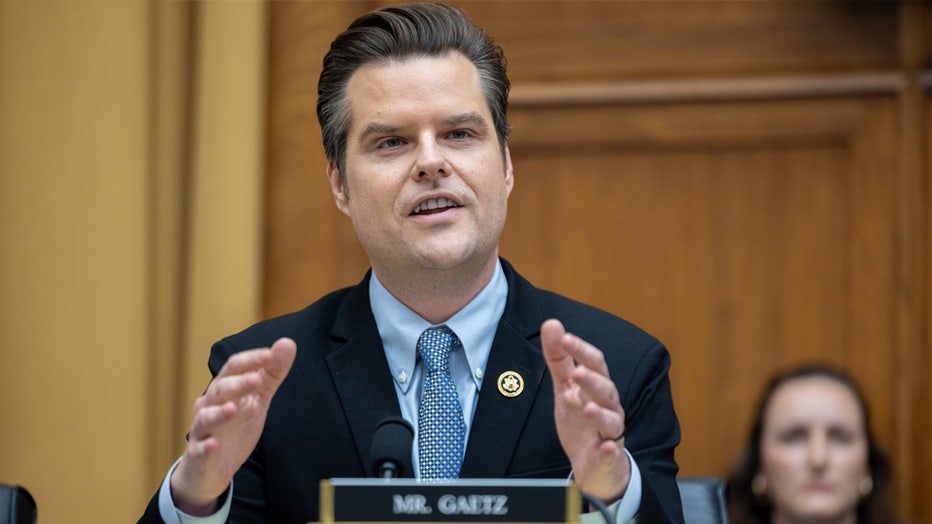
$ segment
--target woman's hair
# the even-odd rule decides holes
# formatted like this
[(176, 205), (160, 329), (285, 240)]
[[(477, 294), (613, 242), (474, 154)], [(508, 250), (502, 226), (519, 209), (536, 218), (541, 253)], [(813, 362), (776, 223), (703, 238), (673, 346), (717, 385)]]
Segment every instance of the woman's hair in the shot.
[(765, 497), (756, 495), (752, 489), (752, 481), (761, 469), (761, 442), (765, 413), (776, 390), (791, 381), (808, 378), (826, 378), (834, 380), (843, 385), (853, 394), (861, 410), (868, 447), (868, 466), (873, 483), (873, 487), (869, 494), (860, 500), (857, 510), (857, 524), (884, 524), (895, 522), (892, 481), (889, 461), (878, 445), (871, 429), (868, 409), (860, 389), (849, 375), (837, 368), (820, 364), (813, 364), (791, 369), (773, 377), (759, 400), (751, 429), (743, 451), (727, 480), (727, 495), (730, 523), (735, 524), (767, 524), (771, 522), (772, 502)]
[(500, 144), (504, 147), (510, 128), (507, 118), (508, 95), (510, 88), (503, 51), (482, 28), (477, 25), (460, 9), (449, 5), (426, 3), (411, 3), (379, 9), (361, 16), (333, 41), (323, 61), (323, 68), (319, 79), (317, 109), (325, 153), (329, 161), (335, 163), (345, 181), (344, 172), (347, 136), (352, 109), (345, 93), (351, 77), (361, 66), (372, 63), (398, 62), (417, 57), (441, 57), (458, 51), (475, 65)]

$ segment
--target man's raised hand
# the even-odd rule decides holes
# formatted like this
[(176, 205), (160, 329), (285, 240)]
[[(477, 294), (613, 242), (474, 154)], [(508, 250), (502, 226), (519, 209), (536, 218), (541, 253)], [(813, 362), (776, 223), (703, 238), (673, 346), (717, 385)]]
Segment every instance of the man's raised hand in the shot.
[(235, 473), (249, 457), (261, 436), (271, 400), (293, 364), (297, 350), (295, 342), (289, 338), (280, 338), (269, 348), (254, 349), (237, 353), (231, 356), (210, 383), (205, 393), (195, 401), (192, 423), (189, 431), (187, 448), (171, 479), (171, 491), (176, 507), (185, 513), (196, 516), (210, 515), (219, 508), (219, 498), (230, 484)]

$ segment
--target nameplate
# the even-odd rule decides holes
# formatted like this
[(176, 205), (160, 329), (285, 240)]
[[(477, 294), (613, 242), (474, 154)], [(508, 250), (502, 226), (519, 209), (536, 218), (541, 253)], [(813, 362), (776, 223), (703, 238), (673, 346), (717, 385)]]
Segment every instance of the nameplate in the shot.
[(449, 481), (422, 481), (411, 479), (344, 478), (322, 480), (320, 488), (320, 522), (326, 524), (337, 523), (412, 522), (468, 522), (559, 523), (578, 524), (581, 510), (580, 492), (571, 480), (543, 479), (464, 479)]

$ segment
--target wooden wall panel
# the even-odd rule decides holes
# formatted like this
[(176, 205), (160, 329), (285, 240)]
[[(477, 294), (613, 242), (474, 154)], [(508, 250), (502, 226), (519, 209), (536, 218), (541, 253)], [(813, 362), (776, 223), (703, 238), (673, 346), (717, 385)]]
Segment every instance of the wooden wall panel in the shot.
[[(896, 146), (892, 132), (896, 106), (892, 97), (847, 100), (665, 105), (519, 109), (513, 112), (512, 150), (516, 180), (501, 252), (531, 279), (624, 316), (660, 337), (673, 352), (673, 389), (685, 435), (678, 459), (685, 474), (721, 474), (739, 446), (753, 407), (753, 394), (774, 370), (800, 361), (823, 360), (844, 366), (866, 381), (882, 438), (889, 448), (899, 437), (895, 412), (882, 407), (899, 404), (895, 359), (876, 359), (877, 352), (895, 352), (894, 294), (895, 178)], [(666, 124), (650, 133), (651, 143), (645, 146), (643, 129), (654, 121)]]
[[(919, 235), (924, 235), (927, 241), (921, 244), (923, 251), (922, 256), (917, 257), (920, 274), (924, 276), (923, 284), (917, 289), (919, 309), (916, 333), (920, 349), (907, 360), (913, 372), (919, 376), (915, 399), (907, 408), (917, 421), (913, 430), (913, 439), (905, 446), (910, 454), (905, 460), (911, 460), (916, 466), (916, 473), (902, 484), (906, 497), (912, 497), (909, 501), (912, 515), (917, 517), (917, 522), (932, 522), (932, 497), (928, 496), (929, 485), (927, 476), (923, 473), (932, 470), (932, 415), (932, 326), (932, 243), (927, 240), (932, 236), (932, 147), (928, 147), (932, 140), (932, 74), (926, 73), (923, 77), (924, 96), (919, 114), (924, 118), (921, 124), (922, 131), (918, 140), (919, 148), (919, 176), (916, 190), (922, 202), (919, 207)], [(926, 19), (929, 38), (928, 56), (932, 57), (932, 14)]]
[[(536, 283), (620, 314), (662, 338), (673, 354), (672, 384), (685, 435), (677, 456), (685, 474), (718, 475), (726, 470), (746, 430), (752, 403), (769, 373), (792, 363), (819, 358), (842, 365), (857, 375), (869, 397), (878, 434), (893, 456), (904, 514), (919, 522), (932, 522), (925, 472), (932, 469), (932, 389), (927, 382), (932, 373), (930, 222), (929, 136), (932, 21), (928, 2), (501, 2), (461, 1), (462, 5), (504, 46), (513, 83), (511, 114), (516, 181), (501, 251)], [(300, 308), (334, 287), (355, 283), (369, 265), (347, 220), (335, 208), (326, 182), (313, 94), (322, 56), (336, 31), (378, 2), (272, 2), (266, 315)]]
[(355, 233), (348, 219), (336, 209), (325, 175), (326, 164), (316, 112), (316, 90), (323, 57), (333, 37), (360, 14), (374, 7), (372, 2), (303, 2), (271, 2), (270, 7), (268, 162), (264, 307), (267, 317), (304, 307), (314, 298), (337, 288), (357, 282), (368, 267), (368, 259), (356, 240)]
[(898, 11), (895, 3), (873, 2), (728, 2), (699, 0), (687, 2), (620, 1), (555, 1), (533, 2), (517, 1), (495, 2), (477, 1), (457, 1), (502, 44), (508, 57), (512, 82), (604, 81), (608, 79), (629, 78), (778, 74), (883, 69), (897, 61), (898, 45), (897, 31)]

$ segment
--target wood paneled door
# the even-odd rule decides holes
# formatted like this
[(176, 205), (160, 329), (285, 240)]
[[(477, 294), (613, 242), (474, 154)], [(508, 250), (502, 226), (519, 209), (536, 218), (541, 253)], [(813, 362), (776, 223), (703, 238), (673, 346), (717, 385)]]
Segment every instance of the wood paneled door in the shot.
[[(930, 117), (931, 11), (927, 2), (459, 2), (505, 49), (513, 85), (510, 114), (515, 181), (501, 253), (535, 284), (596, 305), (631, 320), (663, 340), (673, 354), (672, 381), (684, 438), (677, 456), (683, 475), (723, 475), (743, 442), (757, 395), (771, 373), (796, 363), (818, 360), (844, 367), (858, 379), (869, 397), (874, 429), (893, 460), (902, 513), (919, 522), (932, 522), (926, 475), (932, 468), (932, 409), (930, 329)], [(325, 166), (314, 109), (316, 77), (330, 38), (375, 2), (273, 2), (272, 13), (266, 285), (266, 315), (300, 308), (331, 289), (359, 281), (368, 264), (349, 223), (335, 208), (324, 175)]]

